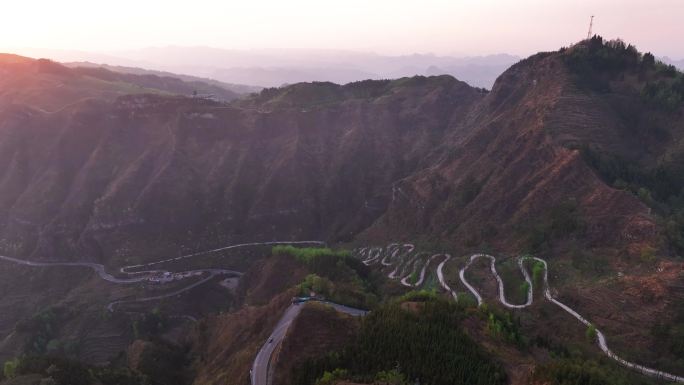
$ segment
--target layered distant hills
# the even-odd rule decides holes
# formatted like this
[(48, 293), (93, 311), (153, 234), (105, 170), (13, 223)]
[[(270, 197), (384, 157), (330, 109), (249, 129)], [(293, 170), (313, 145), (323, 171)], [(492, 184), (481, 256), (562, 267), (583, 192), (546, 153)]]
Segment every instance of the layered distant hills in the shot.
[(112, 70), (100, 66), (86, 65), (69, 67), (47, 59), (36, 60), (9, 54), (0, 54), (1, 80), (3, 85), (0, 96), (4, 104), (24, 103), (30, 106), (48, 110), (60, 108), (74, 102), (88, 98), (95, 98), (109, 100), (118, 96), (139, 93), (155, 93), (159, 94), (210, 97), (216, 100), (229, 101), (237, 98), (241, 95), (257, 89), (226, 84), (211, 80), (180, 76), (141, 70), (136, 71), (120, 69)]
[(665, 63), (673, 65), (676, 67), (681, 71), (682, 70), (684, 70), (684, 59), (680, 60), (675, 60), (668, 57), (663, 57), (662, 60)]
[[(120, 79), (125, 81), (126, 79), (139, 82), (146, 78), (158, 82), (162, 79), (170, 81), (180, 80), (187, 84), (183, 87), (183, 91), (187, 91), (188, 88), (194, 86), (198, 92), (208, 93), (215, 92), (224, 97), (228, 96), (228, 100), (232, 99), (231, 95), (222, 95), (227, 90), (239, 95), (251, 93), (260, 91), (263, 87), (240, 84), (226, 83), (213, 79), (146, 69), (134, 67), (116, 66), (105, 64), (98, 64), (87, 62), (69, 62), (71, 63), (64, 63), (67, 67), (79, 69), (85, 73), (97, 76), (98, 73), (101, 76)], [(137, 77), (116, 76), (103, 71), (99, 71), (96, 69), (105, 69), (111, 72), (123, 74), (138, 75)]]
[(127, 67), (129, 69), (109, 67), (114, 70), (127, 72), (141, 68), (161, 70), (176, 74), (184, 74), (213, 79), (230, 84), (243, 84), (261, 87), (274, 87), (301, 82), (327, 81), (341, 84), (368, 79), (390, 79), (420, 75), (450, 75), (475, 87), (491, 88), (495, 80), (505, 69), (521, 59), (517, 56), (505, 54), (478, 56), (419, 54), (395, 56), (353, 51), (310, 49), (233, 50), (202, 47), (164, 46), (131, 51), (118, 52), (107, 55), (85, 52), (55, 51), (37, 51), (36, 55), (51, 57), (60, 61), (83, 65), (83, 61)]

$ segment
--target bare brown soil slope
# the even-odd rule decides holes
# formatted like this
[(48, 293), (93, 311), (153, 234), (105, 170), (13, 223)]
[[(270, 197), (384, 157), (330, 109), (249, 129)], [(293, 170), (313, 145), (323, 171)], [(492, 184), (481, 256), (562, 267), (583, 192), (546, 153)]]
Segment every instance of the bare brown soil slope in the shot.
[(276, 365), (274, 382), (283, 385), (292, 385), (292, 370), (306, 360), (323, 356), (332, 351), (337, 351), (349, 343), (358, 329), (360, 320), (336, 311), (332, 308), (321, 304), (311, 303), (305, 305), (300, 314), (293, 323), (284, 341), (275, 358)]
[[(638, 250), (641, 245), (657, 243), (657, 226), (647, 206), (630, 193), (612, 188), (604, 183), (583, 160), (578, 150), (568, 148), (562, 140), (586, 129), (587, 122), (583, 115), (561, 113), (566, 106), (568, 92), (589, 103), (600, 96), (578, 92), (559, 56), (555, 54), (538, 54), (515, 65), (501, 76), (493, 89), (467, 117), (467, 127), (454, 132), (442, 147), (443, 156), (428, 168), (405, 179), (398, 184), (401, 191), (383, 216), (368, 233), (368, 237), (422, 234), (439, 234), (438, 238), (446, 239), (473, 246), (487, 241), (500, 250), (517, 251), (522, 247), (520, 230), (534, 224), (556, 205), (569, 201), (576, 203), (588, 229), (583, 236), (589, 245)], [(610, 120), (611, 110), (595, 112)]]
[(248, 384), (250, 368), (259, 349), (281, 317), (284, 310), (290, 305), (294, 291), (287, 291), (271, 300), (269, 304), (257, 307), (248, 306), (234, 313), (212, 316), (202, 321), (198, 328), (198, 335), (195, 346), (195, 352), (198, 358), (196, 365), (198, 369), (194, 384), (210, 385), (215, 384)]
[(301, 283), (305, 278), (307, 271), (306, 267), (301, 263), (296, 261), (294, 257), (283, 255), (278, 256), (271, 256), (261, 260), (254, 264), (241, 278), (237, 290), (239, 296), (244, 303), (251, 305), (259, 305), (268, 303), (275, 296)]
[[(222, 246), (244, 239), (349, 239), (372, 223), (384, 211), (391, 195), (391, 184), (428, 164), (430, 151), (443, 139), (450, 121), (460, 121), (471, 105), (483, 97), (480, 92), (447, 76), (354, 84), (342, 87), (330, 84), (294, 86), (254, 107), (225, 106), (199, 100), (149, 95), (121, 97), (114, 102), (99, 99), (77, 103), (52, 114), (24, 105), (0, 105), (0, 233), (6, 253), (37, 258), (81, 258), (112, 260), (177, 254), (183, 245), (195, 245), (198, 249)], [(334, 93), (335, 101), (307, 109), (275, 106), (278, 101), (306, 99), (294, 91), (301, 89), (308, 95), (311, 87), (315, 94)]]
[(237, 292), (244, 305), (236, 312), (212, 316), (202, 320), (193, 330), (192, 336), (193, 350), (198, 359), (196, 366), (198, 372), (194, 384), (245, 384), (249, 382), (249, 370), (258, 350), (270, 334), (285, 310), (291, 303), (291, 299), (297, 292), (292, 288), (302, 281), (306, 272), (301, 263), (288, 256), (268, 257), (254, 264), (241, 279)]
[(185, 81), (169, 76), (160, 76), (148, 74), (130, 74), (115, 72), (104, 68), (84, 67), (68, 68), (58, 63), (45, 59), (36, 60), (14, 55), (0, 53), (0, 103), (18, 103), (27, 104), (44, 111), (56, 111), (73, 103), (90, 98), (102, 98), (110, 100), (119, 96), (134, 93), (154, 93), (177, 94), (189, 96), (196, 92), (202, 95), (211, 94), (214, 98), (222, 100), (232, 100), (238, 97), (236, 93), (223, 87), (199, 81)]

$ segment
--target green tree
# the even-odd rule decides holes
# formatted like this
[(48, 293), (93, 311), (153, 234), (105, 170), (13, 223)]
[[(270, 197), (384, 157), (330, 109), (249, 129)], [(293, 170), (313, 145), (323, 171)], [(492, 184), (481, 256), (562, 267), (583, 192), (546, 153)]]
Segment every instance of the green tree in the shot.
[(332, 385), (338, 382), (338, 380), (345, 379), (348, 375), (348, 371), (339, 368), (335, 368), (332, 372), (326, 371), (320, 379), (316, 381), (316, 385)]
[(595, 341), (596, 341), (597, 336), (597, 332), (596, 327), (592, 324), (591, 324), (587, 327), (586, 334), (585, 332), (587, 340), (593, 343)]
[(520, 285), (520, 292), (523, 297), (526, 298), (530, 287), (529, 283), (526, 281)]
[(411, 284), (415, 284), (419, 279), (419, 275), (417, 271), (413, 271), (409, 279), (409, 281)]
[(649, 52), (648, 52), (643, 55), (642, 60), (642, 68), (647, 69), (653, 68), (655, 65), (655, 59), (654, 55)]
[(311, 291), (315, 292), (318, 295), (330, 296), (335, 294), (334, 286), (332, 282), (328, 279), (320, 276), (316, 274), (310, 274), (306, 276), (304, 281), (299, 285), (300, 295), (308, 296)]
[(378, 372), (375, 379), (377, 383), (391, 385), (409, 385), (409, 381), (407, 380), (406, 376), (396, 369), (391, 370)]
[(544, 265), (543, 263), (539, 261), (535, 261), (533, 265), (533, 277), (534, 283), (535, 285), (539, 285), (542, 283), (542, 279), (544, 270)]
[(17, 368), (19, 365), (19, 360), (20, 359), (16, 358), (15, 359), (8, 361), (5, 362), (3, 368), (3, 374), (5, 378), (10, 379), (14, 378), (17, 374)]
[[(416, 380), (423, 384), (450, 384), (493, 385), (506, 383), (506, 376), (501, 367), (464, 332), (459, 325), (466, 314), (458, 304), (439, 299), (424, 302), (420, 312), (409, 311), (403, 308), (400, 303), (392, 303), (378, 308), (363, 319), (360, 331), (350, 344), (341, 351), (307, 361), (293, 372), (293, 383), (300, 385), (310, 385), (321, 379), (326, 371), (332, 373), (325, 378), (330, 379), (336, 368), (348, 370), (349, 378), (355, 382), (382, 384), (378, 376), (386, 380), (401, 380), (403, 375), (405, 379)], [(499, 324), (506, 337), (513, 331), (509, 326), (518, 327), (505, 315)]]

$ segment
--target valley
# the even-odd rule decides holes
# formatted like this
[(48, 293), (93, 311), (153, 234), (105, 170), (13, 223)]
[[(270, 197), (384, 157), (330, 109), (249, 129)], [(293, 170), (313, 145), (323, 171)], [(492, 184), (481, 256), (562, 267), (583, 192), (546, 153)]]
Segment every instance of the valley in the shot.
[(237, 385), (454, 384), (659, 384), (684, 382), (684, 261), (684, 181), (684, 74), (623, 42), (594, 36), (571, 46), (522, 59), (500, 75), (490, 90), (473, 87), (450, 76), (418, 76), (389, 80), (365, 80), (342, 85), (326, 82), (299, 83), (238, 95), (234, 85), (134, 70), (63, 64), (0, 54), (0, 359), (5, 365), (0, 384), (110, 385)]

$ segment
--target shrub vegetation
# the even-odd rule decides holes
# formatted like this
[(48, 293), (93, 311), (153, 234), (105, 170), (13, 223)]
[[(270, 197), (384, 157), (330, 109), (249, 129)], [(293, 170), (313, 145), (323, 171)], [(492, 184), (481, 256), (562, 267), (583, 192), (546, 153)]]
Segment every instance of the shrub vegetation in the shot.
[(439, 300), (426, 301), (420, 312), (413, 312), (402, 309), (399, 303), (388, 304), (370, 313), (364, 320), (358, 337), (344, 349), (321, 358), (309, 360), (294, 370), (293, 382), (302, 385), (315, 384), (318, 379), (323, 379), (326, 372), (344, 374), (345, 379), (354, 381), (367, 383), (389, 377), (402, 383), (407, 379), (410, 383), (433, 384), (467, 384), (472, 385), (483, 384), (492, 385), (505, 383), (506, 377), (502, 368), (496, 363), (471, 339), (460, 329), (459, 324), (463, 316), (463, 310), (455, 303)]
[(277, 245), (272, 248), (273, 255), (290, 255), (307, 264), (312, 263), (317, 259), (328, 257), (335, 257), (339, 258), (350, 257), (351, 253), (347, 250), (335, 250), (328, 248), (309, 247), (301, 248), (290, 245)]
[(377, 273), (374, 273), (358, 259), (352, 257), (348, 250), (335, 250), (328, 248), (299, 248), (291, 246), (275, 246), (272, 250), (273, 255), (279, 256), (286, 255), (292, 256), (305, 265), (310, 273), (299, 286), (300, 294), (305, 296), (313, 291), (337, 303), (360, 308), (370, 309), (378, 303), (378, 285), (382, 280)]
[(675, 250), (680, 254), (684, 253), (684, 180), (681, 176), (684, 172), (684, 167), (678, 162), (658, 165), (652, 168), (644, 167), (634, 162), (627, 161), (617, 156), (602, 153), (589, 146), (584, 146), (580, 150), (586, 162), (608, 183), (616, 187), (629, 191), (639, 198), (661, 216), (661, 221), (665, 231), (665, 235)]

